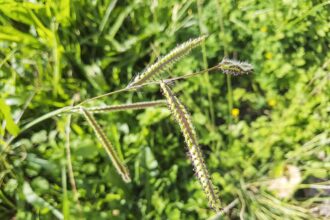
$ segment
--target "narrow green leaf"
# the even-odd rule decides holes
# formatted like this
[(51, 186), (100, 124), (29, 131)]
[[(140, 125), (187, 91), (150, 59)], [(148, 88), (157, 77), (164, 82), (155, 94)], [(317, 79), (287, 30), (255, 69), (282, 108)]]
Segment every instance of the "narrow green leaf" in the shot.
[(29, 183), (25, 182), (24, 181), (23, 188), (23, 193), (28, 203), (29, 203), (35, 207), (35, 208), (44, 209), (49, 209), (54, 215), (58, 219), (64, 219), (64, 218), (60, 211), (46, 201), (34, 192)]
[(3, 117), (6, 122), (6, 130), (11, 134), (15, 136), (18, 134), (19, 130), (19, 128), (15, 123), (11, 115), (11, 113), (10, 106), (9, 106), (6, 104), (4, 99), (0, 98), (0, 112), (2, 113)]

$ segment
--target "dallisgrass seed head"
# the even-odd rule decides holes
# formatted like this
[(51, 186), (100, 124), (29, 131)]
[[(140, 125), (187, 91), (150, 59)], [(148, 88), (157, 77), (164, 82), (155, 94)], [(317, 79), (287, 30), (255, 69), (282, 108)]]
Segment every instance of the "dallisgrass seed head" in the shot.
[(163, 93), (167, 100), (169, 108), (172, 114), (179, 125), (184, 137), (186, 143), (188, 148), (188, 153), (194, 167), (194, 170), (199, 181), (208, 199), (209, 205), (212, 208), (217, 212), (221, 210), (221, 205), (217, 190), (213, 184), (210, 177), (200, 148), (198, 144), (197, 136), (194, 128), (189, 114), (186, 109), (180, 101), (166, 84), (162, 82), (160, 85)]
[(162, 57), (156, 62), (150, 66), (146, 68), (143, 72), (137, 75), (133, 80), (127, 87), (130, 88), (128, 87), (138, 86), (146, 82), (151, 78), (162, 72), (172, 64), (176, 62), (181, 58), (186, 55), (194, 48), (201, 44), (206, 38), (205, 34), (204, 36), (189, 40), (176, 47), (166, 55)]
[(126, 166), (122, 160), (121, 162), (121, 160), (117, 154), (110, 141), (101, 127), (97, 122), (92, 114), (84, 108), (80, 106), (80, 110), (85, 117), (90, 126), (92, 127), (95, 133), (102, 145), (105, 149), (109, 156), (117, 171), (125, 182), (131, 182), (131, 180), (128, 168)]
[[(139, 102), (134, 103), (118, 105), (110, 105), (98, 107), (87, 107), (84, 109), (91, 113), (95, 114), (96, 113), (103, 113), (120, 111), (133, 110), (145, 109), (146, 108), (160, 106), (166, 104), (166, 100), (159, 100), (155, 101)], [(72, 111), (74, 113), (79, 111), (80, 107), (79, 106), (71, 109), (71, 113)]]
[(253, 66), (250, 64), (246, 62), (242, 62), (225, 58), (218, 64), (218, 68), (224, 72), (225, 74), (238, 75), (249, 74), (253, 72)]

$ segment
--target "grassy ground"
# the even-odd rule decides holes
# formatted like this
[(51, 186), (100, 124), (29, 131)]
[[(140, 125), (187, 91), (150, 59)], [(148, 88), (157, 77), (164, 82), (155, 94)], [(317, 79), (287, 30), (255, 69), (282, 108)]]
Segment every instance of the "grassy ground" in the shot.
[[(253, 0), (233, 1), (200, 0), (172, 1), (63, 0), (59, 1), (0, 1), (0, 118), (2, 122), (0, 129), (0, 219), (238, 219), (325, 219), (329, 216), (330, 164), (330, 82), (330, 2), (293, 0), (257, 1)], [(239, 77), (230, 77), (218, 71), (175, 83), (172, 88), (190, 111), (208, 167), (215, 185), (219, 188), (220, 199), (225, 210), (217, 216), (207, 205), (207, 200), (194, 174), (180, 130), (165, 106), (141, 110), (95, 115), (114, 145), (120, 157), (125, 159), (132, 177), (132, 182), (125, 185), (115, 170), (106, 153), (87, 124), (80, 115), (69, 116), (65, 114), (54, 117), (25, 130), (24, 126), (46, 113), (110, 91), (124, 88), (135, 75), (180, 43), (203, 34), (210, 34), (205, 43), (163, 74), (161, 78), (177, 76), (198, 71), (216, 65), (225, 57), (251, 62), (255, 73)], [(137, 91), (122, 93), (90, 102), (91, 106), (163, 99), (158, 86), (150, 86)]]

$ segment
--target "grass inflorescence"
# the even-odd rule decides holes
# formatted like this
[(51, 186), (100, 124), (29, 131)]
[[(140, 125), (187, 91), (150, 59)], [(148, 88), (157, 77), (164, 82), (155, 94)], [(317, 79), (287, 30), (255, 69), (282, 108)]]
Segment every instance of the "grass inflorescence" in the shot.
[[(166, 55), (150, 66), (143, 72), (136, 77), (128, 86), (122, 89), (88, 99), (75, 106), (68, 106), (58, 110), (54, 111), (42, 116), (27, 124), (23, 129), (23, 131), (46, 119), (64, 113), (79, 113), (83, 115), (109, 156), (116, 170), (121, 176), (124, 182), (131, 182), (130, 174), (126, 165), (118, 155), (110, 141), (103, 130), (92, 114), (122, 111), (136, 110), (161, 106), (167, 103), (172, 114), (179, 126), (187, 145), (189, 155), (197, 177), (202, 188), (206, 195), (210, 207), (219, 213), (222, 209), (220, 200), (217, 189), (213, 184), (201, 151), (195, 129), (189, 114), (187, 110), (177, 96), (173, 93), (168, 84), (177, 80), (189, 78), (203, 73), (222, 70), (221, 71), (228, 74), (239, 75), (251, 73), (254, 69), (250, 64), (227, 59), (223, 59), (220, 63), (215, 66), (200, 71), (196, 73), (192, 73), (181, 76), (168, 79), (161, 79), (158, 81), (150, 81), (150, 79), (157, 75), (188, 53), (194, 48), (201, 44), (206, 39), (206, 35), (197, 38), (189, 40), (173, 49)], [(166, 100), (161, 100), (138, 102), (126, 104), (99, 106), (83, 107), (86, 102), (112, 95), (134, 90), (152, 84), (159, 84), (160, 87)]]
[(122, 179), (126, 182), (131, 182), (130, 174), (128, 169), (124, 163), (119, 157), (110, 141), (101, 127), (97, 122), (92, 114), (83, 107), (80, 108), (80, 109), (89, 124), (93, 129), (96, 135), (105, 149), (109, 156), (118, 173), (121, 175)]
[[(115, 112), (120, 111), (137, 110), (154, 107), (160, 106), (166, 104), (166, 101), (164, 100), (156, 100), (158, 101), (153, 101), (139, 102), (127, 104), (115, 105), (109, 105), (97, 107), (87, 107), (84, 109), (91, 113), (95, 114), (96, 113), (100, 113)], [(80, 109), (79, 105), (78, 107), (75, 107), (70, 110), (73, 113), (77, 112), (81, 112)]]
[(249, 74), (253, 72), (253, 66), (250, 64), (246, 62), (243, 62), (225, 58), (218, 64), (218, 68), (226, 74), (234, 75), (238, 75)]
[(145, 69), (142, 73), (138, 74), (128, 86), (129, 87), (137, 86), (147, 81), (154, 76), (155, 76), (174, 63), (187, 54), (194, 48), (201, 44), (206, 38), (205, 34), (204, 36), (189, 40), (176, 47), (172, 50), (166, 55), (158, 59), (158, 61), (153, 64)]
[(172, 113), (172, 114), (179, 125), (184, 137), (186, 143), (188, 147), (188, 152), (192, 161), (197, 177), (208, 199), (210, 207), (217, 211), (221, 211), (221, 205), (219, 197), (217, 191), (212, 182), (210, 176), (203, 158), (203, 155), (199, 146), (196, 133), (189, 114), (184, 106), (171, 90), (165, 83), (160, 83), (161, 89), (168, 103), (168, 106)]
[[(329, 219), (330, 119), (329, 115), (330, 91), (329, 77), (330, 63), (329, 43), (330, 1), (252, 1), (248, 0), (236, 1), (203, 0), (181, 1), (105, 1), (8, 1), (1, 1), (0, 12), (0, 123), (0, 219), (213, 219)], [(185, 153), (192, 158), (177, 122), (166, 117), (172, 113), (163, 104), (139, 102), (157, 102), (158, 98), (164, 98), (159, 90), (160, 82), (167, 84), (181, 103), (186, 106), (197, 133), (198, 142), (213, 183), (218, 187), (222, 211), (215, 213), (206, 206), (208, 202), (189, 158), (178, 156)], [(111, 143), (121, 161), (126, 163), (132, 181), (129, 185), (122, 181), (104, 147), (81, 111), (80, 106), (93, 115)], [(171, 50), (201, 33), (210, 34), (200, 45), (188, 51), (192, 56), (178, 54), (176, 59), (163, 60)], [(128, 77), (140, 73), (139, 77)], [(153, 74), (143, 75), (145, 71)]]

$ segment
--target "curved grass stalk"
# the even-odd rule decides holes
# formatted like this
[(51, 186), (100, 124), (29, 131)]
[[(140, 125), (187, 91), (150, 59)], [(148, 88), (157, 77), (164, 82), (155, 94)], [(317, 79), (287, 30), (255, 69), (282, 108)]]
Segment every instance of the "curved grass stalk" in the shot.
[(159, 81), (147, 82), (139, 85), (128, 87), (111, 92), (100, 95), (87, 99), (83, 101), (77, 105), (75, 107), (80, 106), (88, 102), (98, 99), (110, 96), (124, 92), (133, 91), (136, 89), (146, 86), (150, 85), (154, 85), (159, 84), (162, 82), (170, 82), (183, 79), (187, 79), (204, 73), (213, 71), (218, 70), (219, 70), (219, 65), (215, 65), (217, 66), (214, 66), (204, 70), (198, 72), (186, 74), (182, 76), (171, 78), (164, 79)]
[[(186, 79), (208, 72), (219, 70), (226, 70), (227, 67), (221, 63), (217, 65), (212, 67), (198, 72), (192, 73), (177, 77), (165, 79), (161, 81), (149, 82), (136, 86), (128, 87), (111, 92), (107, 93), (87, 99), (75, 106), (67, 106), (53, 111), (41, 116), (27, 124), (22, 128), (21, 129), (19, 134), (18, 135), (22, 134), (22, 133), (35, 125), (45, 120), (64, 113), (73, 112), (80, 108), (79, 107), (88, 102), (102, 98), (121, 93), (131, 91), (138, 88), (150, 85), (153, 85), (160, 84), (162, 81), (167, 83), (169, 82), (173, 82), (173, 81)], [(11, 143), (18, 136), (12, 136), (8, 142), (7, 140), (6, 146), (8, 147)]]
[(206, 38), (205, 34), (204, 36), (189, 40), (176, 47), (166, 55), (150, 66), (145, 69), (141, 74), (137, 75), (134, 79), (127, 87), (129, 88), (133, 86), (137, 86), (142, 84), (147, 81), (152, 77), (155, 76), (167, 68), (172, 64), (176, 62), (181, 58), (186, 55), (194, 48), (201, 44)]
[[(145, 86), (152, 85), (160, 84), (162, 82), (167, 82), (165, 83), (172, 82), (178, 80), (188, 79), (188, 78), (196, 76), (201, 74), (208, 73), (218, 70), (220, 70), (224, 72), (225, 73), (229, 73), (235, 75), (240, 75), (240, 72), (234, 72), (236, 71), (241, 71), (241, 74), (245, 74), (252, 73), (253, 71), (253, 67), (251, 64), (243, 62), (235, 61), (227, 59), (222, 60), (224, 61), (228, 61), (233, 62), (232, 65), (226, 65), (226, 62), (221, 62), (218, 64), (209, 68), (193, 73), (189, 73), (182, 76), (164, 79), (162, 80), (149, 82), (145, 82), (141, 84), (128, 86), (125, 88), (111, 92), (90, 98), (83, 101), (77, 106), (79, 106), (91, 101), (102, 98), (117, 94), (124, 92), (131, 91)], [(235, 66), (240, 63), (240, 64), (244, 64), (242, 69), (243, 70), (239, 70), (240, 66)], [(250, 66), (245, 66), (244, 70), (244, 65), (248, 65)]]
[(170, 109), (175, 119), (179, 125), (184, 137), (186, 143), (188, 147), (188, 151), (190, 155), (196, 174), (203, 189), (208, 199), (209, 206), (218, 212), (221, 210), (221, 205), (217, 190), (213, 184), (210, 177), (205, 163), (203, 157), (200, 147), (199, 147), (196, 133), (190, 118), (190, 116), (186, 109), (180, 101), (174, 94), (171, 90), (165, 83), (161, 83), (160, 85), (163, 93), (167, 100), (169, 109)]
[(84, 108), (80, 107), (81, 112), (82, 112), (90, 126), (92, 127), (95, 133), (102, 145), (105, 149), (109, 156), (117, 171), (125, 182), (131, 182), (130, 174), (128, 169), (124, 163), (119, 157), (113, 147), (110, 141), (107, 137), (105, 133), (95, 119), (93, 115)]

